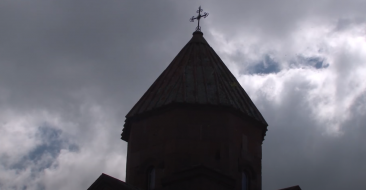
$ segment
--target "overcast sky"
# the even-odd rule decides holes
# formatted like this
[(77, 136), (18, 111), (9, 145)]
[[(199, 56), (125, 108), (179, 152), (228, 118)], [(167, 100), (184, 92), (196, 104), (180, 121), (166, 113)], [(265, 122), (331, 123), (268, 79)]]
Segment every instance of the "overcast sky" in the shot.
[(63, 0), (1, 0), (0, 5), (0, 189), (11, 190), (87, 189), (103, 172), (124, 181), (127, 143), (119, 139), (126, 114), (190, 39), (197, 23), (190, 23), (189, 18), (196, 15), (198, 5), (211, 14), (201, 22), (204, 37), (226, 64), (255, 103), (269, 125), (267, 135), (263, 144), (262, 177), (263, 190), (274, 190), (299, 184), (302, 189), (327, 190), (366, 189), (366, 0), (309, 0), (215, 1), (211, 0), (191, 1)]

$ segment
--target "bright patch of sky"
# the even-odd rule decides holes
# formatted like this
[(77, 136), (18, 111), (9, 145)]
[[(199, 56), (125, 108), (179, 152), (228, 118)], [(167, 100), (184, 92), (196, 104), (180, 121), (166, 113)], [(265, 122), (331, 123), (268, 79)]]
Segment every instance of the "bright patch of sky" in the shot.
[[(249, 36), (234, 36), (228, 39), (224, 39), (222, 34), (214, 30), (211, 33), (215, 42), (216, 51), (220, 54), (225, 63), (229, 63), (228, 65), (244, 88), (250, 95), (254, 101), (258, 101), (256, 94), (264, 94), (266, 98), (279, 104), (287, 99), (282, 99), (288, 88), (296, 87), (299, 91), (303, 82), (310, 84), (304, 90), (304, 98), (310, 106), (313, 115), (324, 128), (325, 132), (335, 134), (342, 134), (341, 124), (350, 118), (350, 108), (355, 102), (358, 97), (365, 93), (366, 85), (365, 81), (366, 65), (366, 27), (364, 24), (354, 25), (350, 28), (344, 29), (341, 31), (335, 31), (336, 23), (325, 25), (312, 24), (307, 23), (295, 30), (291, 36), (279, 45), (273, 46), (270, 42), (255, 40), (245, 40), (252, 38)], [(250, 47), (263, 47), (258, 50)], [(240, 73), (240, 70), (246, 70), (246, 73)], [(241, 58), (237, 58), (235, 54), (239, 54)], [(285, 85), (288, 83), (296, 83), (293, 85)]]

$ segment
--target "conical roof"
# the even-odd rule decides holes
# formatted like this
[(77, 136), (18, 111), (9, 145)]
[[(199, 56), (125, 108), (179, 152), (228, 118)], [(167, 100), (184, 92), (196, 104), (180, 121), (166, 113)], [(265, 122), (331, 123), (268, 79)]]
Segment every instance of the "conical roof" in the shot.
[(170, 64), (157, 79), (130, 111), (126, 116), (126, 122), (121, 139), (127, 140), (126, 130), (128, 119), (175, 103), (201, 105), (223, 106), (230, 107), (258, 121), (266, 126), (268, 125), (254, 104), (239, 83), (220, 58), (203, 37), (203, 32), (195, 31), (191, 39), (178, 54)]

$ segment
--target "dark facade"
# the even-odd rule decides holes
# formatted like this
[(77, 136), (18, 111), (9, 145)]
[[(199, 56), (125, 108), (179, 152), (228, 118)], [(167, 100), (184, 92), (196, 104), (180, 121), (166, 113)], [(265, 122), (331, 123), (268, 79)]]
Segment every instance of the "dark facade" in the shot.
[[(156, 188), (177, 189), (195, 189), (200, 186), (205, 187), (214, 186), (209, 189), (241, 189), (241, 177), (243, 171), (247, 173), (249, 180), (250, 189), (261, 189), (261, 155), (262, 133), (263, 127), (256, 122), (244, 119), (238, 114), (227, 108), (217, 108), (213, 106), (184, 106), (180, 107), (173, 107), (162, 112), (134, 122), (131, 127), (128, 148), (126, 182), (142, 189), (147, 187), (146, 173), (150, 167), (156, 168)], [(201, 173), (202, 180), (198, 180), (193, 174), (199, 168), (206, 168), (207, 173)], [(188, 173), (185, 175), (179, 175), (182, 173)]]
[(142, 189), (148, 187), (147, 175), (149, 168), (155, 168), (155, 188), (160, 189), (207, 189), (241, 189), (243, 171), (246, 174), (248, 189), (261, 190), (261, 147), (267, 127), (267, 123), (239, 83), (215, 52), (204, 39), (202, 32), (194, 32), (192, 38), (167, 68), (152, 85), (127, 115), (124, 129), (122, 135), (122, 139), (128, 142), (126, 182)]
[(192, 38), (135, 105), (127, 115), (122, 135), (122, 139), (128, 142), (126, 183), (139, 189), (174, 190), (187, 189), (191, 190), (200, 189), (227, 190), (261, 190), (262, 179), (261, 175), (262, 145), (268, 125), (252, 101), (236, 79), (203, 37), (202, 32), (194, 32)]
[(140, 190), (124, 182), (103, 173), (88, 189), (89, 190)]

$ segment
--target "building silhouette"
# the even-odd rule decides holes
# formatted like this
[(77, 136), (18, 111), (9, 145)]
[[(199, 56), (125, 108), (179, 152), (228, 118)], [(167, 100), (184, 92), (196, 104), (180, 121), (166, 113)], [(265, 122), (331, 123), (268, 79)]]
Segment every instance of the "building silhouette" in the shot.
[[(217, 54), (204, 38), (202, 32), (195, 31), (191, 39), (135, 105), (127, 115), (122, 134), (122, 140), (128, 142), (126, 177), (126, 183), (103, 173), (88, 189), (90, 190), (138, 189), (145, 190), (197, 190), (201, 189), (220, 190), (262, 190), (262, 147), (268, 124), (245, 91)], [(300, 190), (299, 186), (284, 188), (290, 190)]]

